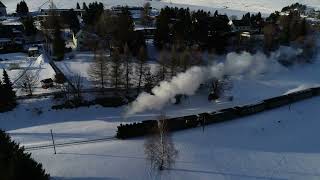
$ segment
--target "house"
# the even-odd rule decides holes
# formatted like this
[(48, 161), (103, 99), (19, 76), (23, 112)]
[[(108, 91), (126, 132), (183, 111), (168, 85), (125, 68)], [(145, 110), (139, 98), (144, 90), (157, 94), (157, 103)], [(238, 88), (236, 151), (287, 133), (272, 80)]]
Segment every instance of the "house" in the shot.
[[(67, 13), (71, 10), (69, 9), (41, 9), (40, 11), (42, 15), (49, 15), (53, 13), (54, 14), (57, 16), (61, 16), (65, 13)], [(82, 16), (82, 15), (85, 11), (86, 10), (80, 9), (73, 9), (73, 10), (78, 16)]]
[(156, 29), (155, 27), (142, 27), (144, 26), (137, 27), (137, 25), (134, 29), (135, 32), (141, 33), (143, 34), (145, 39), (153, 39), (154, 37), (154, 36)]
[(13, 44), (12, 40), (8, 38), (0, 38), (0, 50), (3, 49), (4, 49), (9, 46), (12, 46)]
[(47, 89), (54, 86), (54, 83), (52, 79), (50, 78), (46, 79), (41, 80), (41, 84), (42, 88)]
[(232, 28), (233, 33), (234, 32), (238, 32), (251, 31), (251, 25), (250, 21), (238, 20), (231, 20), (229, 23), (229, 24)]
[(0, 16), (6, 16), (7, 14), (6, 7), (0, 0)]
[(98, 48), (103, 47), (107, 47), (105, 46), (107, 42), (103, 40), (97, 35), (93, 33), (88, 32), (83, 30), (80, 30), (77, 34), (73, 34), (73, 43), (76, 50), (81, 51), (89, 51)]
[(39, 54), (40, 56), (39, 49), (38, 47), (30, 47), (28, 50), (28, 56), (31, 57), (37, 57)]

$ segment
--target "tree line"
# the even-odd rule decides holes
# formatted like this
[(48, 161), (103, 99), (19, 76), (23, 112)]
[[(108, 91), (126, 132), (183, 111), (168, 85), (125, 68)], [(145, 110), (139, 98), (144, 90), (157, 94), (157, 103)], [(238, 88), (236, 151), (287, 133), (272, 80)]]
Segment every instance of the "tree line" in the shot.
[(225, 49), (228, 39), (225, 35), (232, 30), (229, 25), (229, 20), (228, 16), (219, 14), (217, 10), (213, 15), (209, 12), (201, 10), (191, 12), (189, 9), (179, 8), (166, 7), (161, 9), (160, 13), (156, 20), (155, 44), (159, 49), (163, 48), (167, 44), (175, 44), (187, 46), (189, 45), (198, 44), (204, 48), (213, 48), (222, 53)]

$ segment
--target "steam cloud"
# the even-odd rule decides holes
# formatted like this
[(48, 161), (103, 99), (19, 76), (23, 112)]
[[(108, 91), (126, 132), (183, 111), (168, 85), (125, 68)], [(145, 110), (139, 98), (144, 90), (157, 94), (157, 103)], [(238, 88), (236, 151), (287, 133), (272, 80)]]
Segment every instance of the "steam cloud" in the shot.
[(241, 54), (233, 53), (227, 54), (223, 62), (217, 63), (204, 67), (193, 67), (185, 72), (181, 73), (174, 77), (169, 81), (164, 81), (152, 89), (152, 94), (146, 93), (144, 92), (139, 95), (135, 101), (128, 106), (125, 116), (127, 117), (146, 110), (160, 110), (171, 100), (178, 94), (189, 95), (193, 95), (200, 86), (203, 83), (213, 78), (220, 78), (225, 75), (234, 76), (239, 75), (250, 76), (254, 76), (262, 73), (266, 73), (272, 71), (279, 70), (280, 66), (277, 60), (282, 57), (292, 57), (296, 56), (302, 52), (289, 47), (285, 48), (281, 48), (277, 51), (273, 53), (268, 57), (262, 53), (251, 54), (247, 52), (242, 52)]

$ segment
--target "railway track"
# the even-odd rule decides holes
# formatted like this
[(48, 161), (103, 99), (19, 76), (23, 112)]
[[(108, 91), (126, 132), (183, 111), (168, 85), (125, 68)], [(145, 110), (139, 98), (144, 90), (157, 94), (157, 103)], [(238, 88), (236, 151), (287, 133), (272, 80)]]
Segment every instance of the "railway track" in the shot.
[(113, 141), (118, 140), (117, 138), (113, 137), (104, 137), (106, 138), (101, 138), (88, 140), (74, 141), (71, 142), (55, 143), (55, 145), (51, 144), (40, 145), (36, 146), (24, 146), (25, 150), (27, 151), (31, 151), (47, 149), (53, 148), (55, 146), (56, 148), (59, 147), (75, 146), (76, 145), (91, 144), (101, 142)]

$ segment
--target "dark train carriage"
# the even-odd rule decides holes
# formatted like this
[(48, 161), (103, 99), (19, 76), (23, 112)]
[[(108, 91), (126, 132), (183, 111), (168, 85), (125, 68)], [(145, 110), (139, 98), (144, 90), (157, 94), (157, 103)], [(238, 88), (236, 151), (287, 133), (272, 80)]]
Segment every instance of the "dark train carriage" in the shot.
[(210, 119), (212, 119), (212, 114), (208, 113), (200, 113), (202, 114), (198, 114), (198, 121), (200, 125), (205, 125), (210, 124)]
[(144, 120), (143, 122), (142, 120), (143, 127), (147, 130), (149, 130), (155, 128), (157, 125), (157, 121), (155, 120)]
[(290, 103), (290, 99), (287, 95), (283, 95), (283, 96), (276, 97), (264, 100), (263, 102), (265, 103), (265, 108), (267, 109), (271, 109), (279, 107)]
[(165, 120), (167, 125), (167, 127), (169, 131), (173, 131), (182, 130), (187, 128), (185, 121), (183, 118), (184, 117), (176, 117), (178, 118), (173, 118), (167, 119)]
[(314, 96), (316, 96), (320, 95), (320, 87), (313, 87), (315, 88), (311, 88)]
[(185, 129), (194, 127), (198, 126), (198, 116), (194, 115), (189, 115), (191, 116), (186, 116), (174, 118), (167, 119), (166, 122), (168, 126), (169, 131), (172, 131)]
[(238, 116), (237, 113), (236, 109), (232, 108), (227, 108), (229, 109), (224, 109), (220, 111), (216, 112), (210, 113), (207, 118), (205, 124), (210, 124), (222, 122), (236, 118)]
[(136, 123), (123, 125), (118, 126), (117, 135), (118, 138), (123, 139), (135, 137), (141, 136), (152, 133), (152, 131), (157, 124), (157, 121), (153, 120), (147, 120), (140, 123)]
[(224, 115), (222, 115), (223, 117), (223, 121), (231, 120), (237, 118), (238, 116), (238, 110), (235, 108), (226, 108), (228, 109), (223, 109), (219, 111)]
[(301, 100), (309, 98), (313, 96), (313, 90), (311, 89), (306, 89), (308, 90), (299, 91), (288, 94), (288, 95), (290, 98), (292, 102), (296, 102)]
[(183, 118), (185, 121), (186, 127), (189, 128), (197, 127), (199, 123), (198, 120), (198, 116), (196, 115), (191, 115), (189, 116), (184, 116)]
[(265, 109), (265, 103), (263, 102), (259, 102), (259, 103), (251, 105), (246, 105), (241, 107), (237, 107), (238, 112), (240, 116), (252, 115), (253, 114), (264, 111)]

